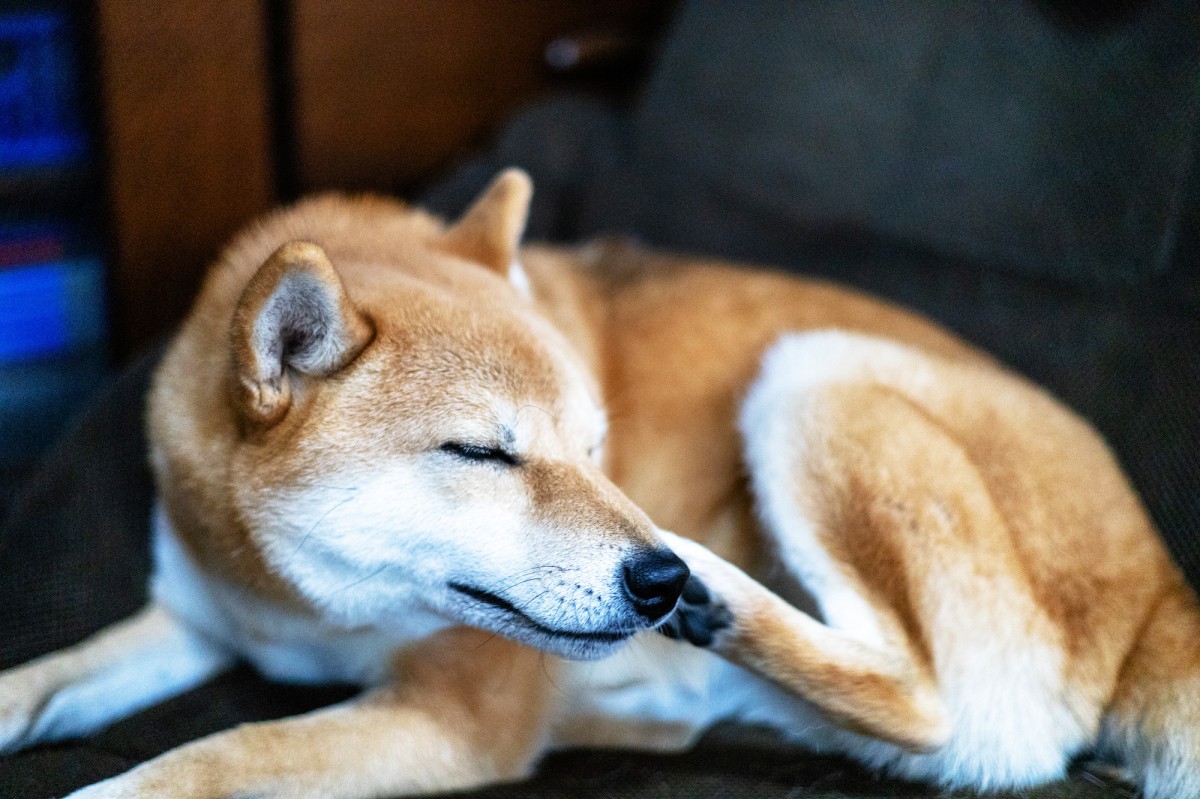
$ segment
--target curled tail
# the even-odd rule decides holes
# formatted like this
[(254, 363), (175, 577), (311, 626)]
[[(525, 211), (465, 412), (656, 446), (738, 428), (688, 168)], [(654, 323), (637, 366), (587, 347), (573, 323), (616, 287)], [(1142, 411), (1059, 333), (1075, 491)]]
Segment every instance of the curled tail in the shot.
[(1100, 752), (1119, 758), (1143, 788), (1145, 799), (1200, 799), (1200, 601), (1182, 582), (1172, 587), (1157, 606), (1123, 668), (1114, 696), (1105, 717), (1100, 740)]

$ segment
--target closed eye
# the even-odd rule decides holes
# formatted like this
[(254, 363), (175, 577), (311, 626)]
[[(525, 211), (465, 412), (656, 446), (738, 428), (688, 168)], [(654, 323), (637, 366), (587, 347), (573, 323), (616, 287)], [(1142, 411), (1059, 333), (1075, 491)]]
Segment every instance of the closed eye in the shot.
[(500, 448), (457, 442), (446, 442), (439, 447), (440, 451), (453, 455), (464, 460), (475, 462), (489, 462), (498, 463), (509, 466), (518, 466), (520, 462), (516, 455)]

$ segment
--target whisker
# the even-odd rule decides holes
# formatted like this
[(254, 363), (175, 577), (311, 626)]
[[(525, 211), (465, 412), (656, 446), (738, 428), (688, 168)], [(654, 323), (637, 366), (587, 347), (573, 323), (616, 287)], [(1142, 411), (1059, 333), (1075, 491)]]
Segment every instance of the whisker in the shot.
[(533, 408), (545, 414), (557, 424), (559, 421), (558, 417), (542, 408), (541, 407), (531, 403), (527, 403), (517, 408), (517, 414), (527, 408)]
[(332, 513), (348, 503), (358, 496), (356, 488), (351, 495), (337, 502), (318, 518), (302, 537), (291, 556), (290, 556), (286, 565), (290, 565), (291, 561), (297, 556), (311, 535)]
[(371, 573), (331, 592), (330, 596), (333, 596), (370, 580), (395, 566), (397, 564), (386, 564)]
[(543, 651), (539, 651), (539, 656), (538, 660), (541, 671), (552, 689), (561, 696), (565, 695), (564, 689), (557, 683), (546, 664), (546, 659), (547, 653)]
[(472, 651), (477, 651), (483, 647), (487, 645), (496, 639), (499, 635), (499, 633), (493, 631), (489, 637), (475, 647)]

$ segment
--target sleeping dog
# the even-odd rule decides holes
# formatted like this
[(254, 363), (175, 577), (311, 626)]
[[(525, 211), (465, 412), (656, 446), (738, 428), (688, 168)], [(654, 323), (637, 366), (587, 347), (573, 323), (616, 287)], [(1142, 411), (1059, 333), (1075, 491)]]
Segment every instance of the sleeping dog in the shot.
[(523, 172), (506, 170), (455, 223), (382, 198), (317, 197), (268, 216), (240, 235), (220, 258), (156, 375), (147, 410), (157, 494), (151, 603), (139, 614), (75, 646), (0, 675), (0, 751), (81, 735), (204, 681), (241, 658), (273, 680), (353, 682), (365, 686), (358, 698), (308, 715), (239, 727), (186, 745), (73, 795), (79, 799), (151, 797), (372, 797), (463, 788), (526, 776), (547, 751), (564, 746), (685, 747), (722, 718), (768, 724), (812, 750), (843, 753), (893, 775), (981, 789), (1027, 786), (1058, 778), (1074, 755), (1093, 751), (1120, 761), (1153, 799), (1200, 798), (1200, 610), (1106, 446), (1092, 429), (1049, 396), (925, 319), (838, 286), (603, 243), (568, 249), (520, 245), (532, 187)]

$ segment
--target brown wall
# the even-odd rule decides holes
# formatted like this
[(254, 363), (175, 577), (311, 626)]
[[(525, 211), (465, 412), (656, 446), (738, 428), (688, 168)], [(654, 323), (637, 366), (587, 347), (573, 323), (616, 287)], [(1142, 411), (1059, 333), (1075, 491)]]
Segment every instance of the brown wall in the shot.
[[(230, 235), (250, 218), (291, 195), (330, 187), (408, 192), (487, 139), (515, 109), (558, 87), (585, 88), (624, 98), (636, 84), (637, 58), (656, 39), (674, 0), (616, 0), (598, 4), (567, 0), (260, 0), (165, 0), (152, 4), (130, 0), (97, 0), (95, 15), (112, 232), (114, 336), (119, 354), (126, 357), (174, 325), (187, 309), (206, 267)], [(543, 56), (547, 43), (561, 36), (574, 39), (593, 55), (591, 67), (563, 75), (548, 68)]]
[(265, 16), (261, 3), (248, 0), (207, 0), (203, 3), (179, 2), (146, 3), (135, 0), (104, 0), (98, 4), (96, 18), (107, 158), (107, 176), (112, 238), (112, 309), (117, 349), (128, 353), (181, 318), (215, 249), (249, 217), (268, 208), (276, 200), (268, 107)]

